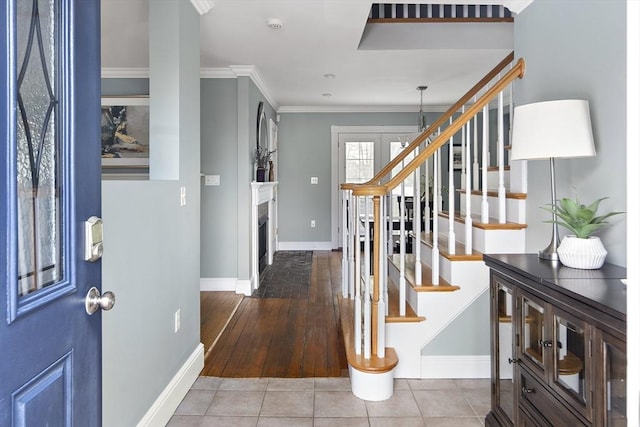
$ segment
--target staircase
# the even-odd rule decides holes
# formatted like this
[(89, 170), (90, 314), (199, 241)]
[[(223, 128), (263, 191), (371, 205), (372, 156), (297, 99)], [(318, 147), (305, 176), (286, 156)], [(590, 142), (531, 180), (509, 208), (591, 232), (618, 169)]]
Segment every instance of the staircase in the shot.
[[(481, 358), (428, 353), (429, 345), (442, 337), (453, 322), (467, 322), (470, 331), (480, 319), (468, 319), (466, 312), (475, 302), (488, 297), (489, 273), (481, 258), (483, 253), (524, 253), (526, 193), (526, 162), (508, 162), (508, 142), (505, 136), (512, 116), (511, 83), (524, 75), (524, 60), (515, 60), (511, 53), (446, 112), (423, 132), (369, 182), (362, 184), (342, 183), (343, 225), (342, 294), (339, 298), (340, 316), (354, 395), (366, 400), (385, 400), (393, 395), (393, 378), (443, 378), (490, 377), (488, 350)], [(392, 191), (400, 188), (400, 214), (394, 216)], [(426, 211), (421, 213), (421, 204), (412, 200), (424, 200), (421, 188), (426, 189), (429, 182), (431, 191), (424, 191)], [(406, 194), (405, 184), (413, 183), (414, 194)], [(392, 176), (391, 170), (401, 164), (401, 171)], [(411, 206), (413, 218), (409, 219), (407, 205)], [(413, 153), (413, 161), (404, 160), (409, 153)], [(490, 110), (503, 113), (490, 115)]]

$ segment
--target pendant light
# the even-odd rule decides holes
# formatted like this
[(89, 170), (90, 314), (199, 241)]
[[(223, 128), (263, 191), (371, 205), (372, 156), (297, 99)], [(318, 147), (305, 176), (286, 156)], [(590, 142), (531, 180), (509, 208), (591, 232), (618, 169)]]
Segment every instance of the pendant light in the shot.
[(426, 117), (424, 116), (423, 109), (423, 97), (424, 91), (429, 87), (425, 85), (423, 86), (418, 86), (417, 88), (420, 92), (420, 105), (418, 121), (418, 130), (419, 132), (423, 132), (426, 128)]

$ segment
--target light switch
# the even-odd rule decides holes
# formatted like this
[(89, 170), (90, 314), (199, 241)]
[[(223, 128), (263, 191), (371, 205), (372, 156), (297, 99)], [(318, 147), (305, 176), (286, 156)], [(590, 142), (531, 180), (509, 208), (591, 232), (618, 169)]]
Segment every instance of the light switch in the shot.
[(318, 177), (311, 177), (311, 184), (318, 184)]
[(220, 175), (205, 175), (205, 186), (219, 186), (220, 184)]

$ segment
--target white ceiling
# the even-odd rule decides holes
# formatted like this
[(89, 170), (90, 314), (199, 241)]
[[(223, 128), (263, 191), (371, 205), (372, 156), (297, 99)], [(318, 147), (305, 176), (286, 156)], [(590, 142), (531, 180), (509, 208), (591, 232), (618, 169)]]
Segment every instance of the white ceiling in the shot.
[[(324, 108), (383, 108), (416, 110), (420, 98), (416, 86), (429, 85), (423, 101), (427, 106), (451, 105), (496, 64), (510, 52), (509, 41), (501, 45), (476, 43), (490, 38), (475, 34), (474, 49), (454, 48), (438, 49), (437, 44), (416, 42), (421, 39), (434, 38), (432, 26), (429, 34), (422, 34), (418, 31), (398, 31), (394, 34), (377, 34), (377, 39), (383, 42), (378, 49), (373, 41), (359, 50), (372, 0), (216, 0), (212, 10), (201, 17), (201, 68), (206, 69), (227, 69), (231, 66), (253, 66), (269, 99), (283, 110), (320, 110)], [(148, 0), (102, 0), (102, 67), (108, 69), (144, 69), (148, 67)], [(265, 24), (269, 18), (279, 18), (285, 26), (279, 30), (272, 30)], [(430, 0), (411, 3), (452, 3), (444, 0)], [(483, 2), (483, 4), (502, 4), (501, 0)], [(336, 74), (334, 79), (324, 78), (327, 73)], [(322, 93), (332, 93), (326, 98)]]

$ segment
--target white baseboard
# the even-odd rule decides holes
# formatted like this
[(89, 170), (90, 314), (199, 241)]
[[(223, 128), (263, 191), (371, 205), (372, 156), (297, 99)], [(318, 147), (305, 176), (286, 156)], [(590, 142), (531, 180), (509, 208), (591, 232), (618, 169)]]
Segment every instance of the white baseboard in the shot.
[(237, 294), (242, 294), (250, 296), (252, 292), (252, 280), (240, 280), (236, 278), (200, 278), (200, 291), (213, 291), (217, 292), (224, 291), (231, 291)]
[(471, 356), (422, 356), (422, 378), (426, 379), (451, 378), (491, 378), (491, 362), (490, 355), (473, 355)]
[(236, 289), (237, 278), (200, 278), (200, 291), (235, 291)]
[(162, 426), (166, 425), (185, 396), (197, 378), (204, 366), (204, 347), (201, 342), (165, 388), (137, 425), (139, 427), (145, 427)]
[(284, 251), (287, 250), (332, 250), (332, 242), (284, 242), (280, 241), (278, 244), (278, 250)]

